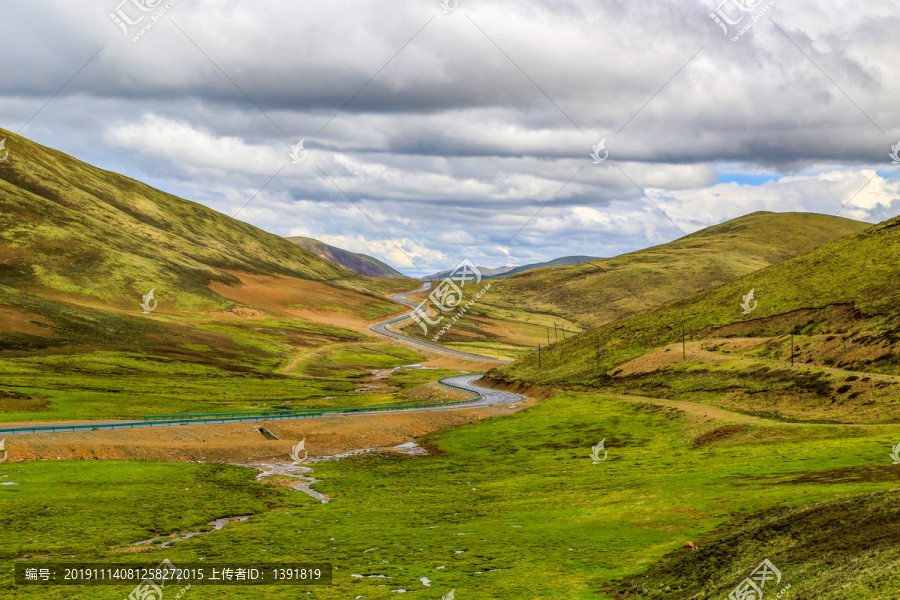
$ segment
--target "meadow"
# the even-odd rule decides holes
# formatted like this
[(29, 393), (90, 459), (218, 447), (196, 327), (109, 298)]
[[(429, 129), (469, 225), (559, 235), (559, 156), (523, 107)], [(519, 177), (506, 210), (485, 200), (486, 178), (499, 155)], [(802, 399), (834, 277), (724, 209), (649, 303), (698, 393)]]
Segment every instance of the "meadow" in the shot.
[[(334, 585), (307, 589), (275, 587), (253, 590), (254, 597), (295, 598), (309, 590), (313, 598), (393, 598), (400, 589), (437, 599), (454, 589), (456, 598), (723, 598), (766, 557), (776, 565), (796, 598), (874, 598), (872, 585), (897, 587), (895, 527), (877, 529), (883, 518), (896, 519), (895, 487), (898, 470), (887, 455), (899, 432), (896, 426), (791, 424), (725, 415), (712, 422), (690, 411), (588, 393), (563, 393), (513, 415), (430, 434), (423, 441), (432, 455), (420, 458), (377, 454), (314, 464), (315, 489), (332, 497), (323, 505), (303, 494), (254, 482), (252, 471), (237, 466), (111, 462), (41, 462), (0, 466), (0, 476), (19, 485), (0, 487), (0, 524), (4, 533), (4, 567), (0, 587), (15, 598), (121, 598), (130, 590), (113, 587), (58, 587), (39, 589), (13, 586), (9, 558), (31, 558), (22, 564), (39, 565), (47, 554), (67, 561), (215, 562), (328, 562), (335, 567)], [(251, 520), (163, 548), (134, 553), (121, 551), (137, 540), (202, 528), (211, 519), (248, 514)], [(247, 598), (246, 588), (195, 586), (191, 598)], [(589, 451), (604, 439), (607, 459), (593, 465)]]

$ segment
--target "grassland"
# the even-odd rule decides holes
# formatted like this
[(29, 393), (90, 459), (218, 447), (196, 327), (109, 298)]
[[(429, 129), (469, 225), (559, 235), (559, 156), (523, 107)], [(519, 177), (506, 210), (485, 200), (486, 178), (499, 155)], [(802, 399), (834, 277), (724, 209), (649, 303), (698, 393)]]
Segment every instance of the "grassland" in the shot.
[[(897, 218), (710, 290), (642, 312), (549, 347), (538, 362), (536, 355), (496, 370), (493, 375), (506, 381), (591, 385), (615, 374), (618, 366), (669, 346), (678, 353), (684, 327), (687, 341), (702, 341), (722, 346), (739, 339), (751, 341), (734, 347), (730, 354), (751, 359), (744, 363), (749, 368), (764, 365), (767, 360), (790, 361), (792, 332), (795, 336), (794, 361), (808, 368), (833, 368), (871, 373), (897, 373), (897, 289), (894, 283), (899, 254)], [(758, 305), (752, 313), (744, 315), (739, 303), (752, 288)]]
[(623, 255), (564, 267), (535, 270), (491, 281), (492, 288), (478, 304), (550, 314), (589, 328), (715, 287), (867, 228), (868, 224), (832, 216), (804, 213), (779, 213), (757, 212), (691, 234), (673, 242)]
[[(399, 588), (437, 599), (455, 588), (457, 598), (658, 598), (723, 597), (766, 556), (773, 560), (799, 598), (873, 598), (871, 585), (897, 586), (895, 546), (884, 542), (864, 546), (869, 540), (853, 535), (835, 544), (832, 536), (816, 535), (829, 515), (842, 517), (829, 531), (874, 530), (873, 517), (894, 518), (897, 508), (890, 494), (898, 475), (886, 453), (900, 431), (894, 426), (797, 425), (776, 422), (702, 419), (685, 411), (583, 393), (568, 392), (527, 411), (434, 434), (424, 440), (434, 455), (414, 458), (374, 455), (314, 465), (315, 487), (333, 498), (319, 505), (300, 493), (264, 489), (245, 471), (214, 465), (138, 465), (112, 462), (15, 464), (0, 468), (20, 485), (0, 490), (0, 515), (7, 556), (76, 554), (77, 561), (138, 560), (154, 564), (166, 557), (177, 564), (199, 561), (322, 561), (335, 565), (335, 585), (312, 589), (314, 598), (391, 598)], [(215, 533), (135, 555), (114, 551), (132, 541), (199, 528), (213, 518), (253, 513), (257, 516)], [(16, 598), (119, 598), (128, 589), (88, 588), (11, 589)], [(195, 587), (191, 592), (195, 598), (245, 598), (246, 589)], [(609, 459), (592, 465), (588, 452), (604, 438)], [(296, 597), (296, 590), (274, 588), (258, 591), (258, 598)], [(228, 481), (229, 503), (221, 505), (223, 481)], [(9, 570), (4, 570), (0, 585), (11, 585)], [(688, 539), (698, 544), (698, 551), (681, 547)], [(83, 533), (80, 540), (70, 539), (73, 526)], [(81, 517), (95, 525), (82, 528)]]
[[(573, 336), (581, 328), (572, 322), (549, 314), (533, 312), (513, 307), (500, 307), (487, 304), (482, 305), (480, 299), (435, 342), (433, 338), (449, 320), (447, 316), (440, 324), (430, 327), (427, 333), (423, 331), (420, 325), (411, 320), (398, 323), (402, 332), (407, 336), (450, 348), (503, 360), (512, 360), (528, 355), (539, 343), (546, 346), (549, 342)], [(428, 292), (408, 296), (418, 303), (428, 297)], [(432, 309), (428, 317), (434, 321), (439, 315), (433, 313), (433, 306), (429, 305)], [(470, 297), (464, 297), (464, 302), (469, 301)]]
[(328, 281), (331, 285), (378, 295), (397, 289), (398, 282), (364, 277), (353, 274), (288, 241), (199, 205), (176, 197), (120, 175), (104, 171), (4, 130), (0, 132), (17, 151), (0, 166), (0, 284), (49, 296), (55, 295), (110, 307), (132, 306), (136, 300), (153, 288), (179, 311), (190, 312), (228, 309), (233, 304), (210, 291), (208, 283), (239, 284), (234, 272), (273, 274), (309, 280)]

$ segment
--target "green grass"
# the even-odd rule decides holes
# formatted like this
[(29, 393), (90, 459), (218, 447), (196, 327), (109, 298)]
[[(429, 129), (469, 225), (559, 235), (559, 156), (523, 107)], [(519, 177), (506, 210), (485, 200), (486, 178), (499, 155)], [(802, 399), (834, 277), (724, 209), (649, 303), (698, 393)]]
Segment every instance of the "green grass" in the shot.
[[(316, 488), (334, 498), (327, 504), (311, 504), (300, 510), (272, 511), (205, 537), (192, 538), (165, 551), (154, 551), (131, 558), (155, 563), (167, 557), (176, 564), (197, 561), (321, 561), (335, 565), (334, 586), (314, 589), (314, 598), (393, 598), (390, 590), (403, 588), (435, 599), (454, 589), (458, 598), (611, 599), (616, 580), (643, 576), (647, 568), (663, 568), (668, 553), (679, 550), (686, 539), (701, 543), (701, 548), (762, 511), (790, 511), (816, 503), (889, 490), (896, 486), (896, 471), (886, 453), (899, 433), (898, 428), (768, 424), (753, 426), (713, 442), (695, 443), (712, 425), (696, 430), (675, 410), (636, 406), (607, 397), (564, 393), (529, 411), (432, 434), (425, 439), (436, 454), (419, 458), (374, 455), (315, 465)], [(61, 498), (56, 487), (44, 484), (34, 493), (59, 513), (42, 533), (49, 543), (66, 536), (78, 514), (89, 507), (98, 522), (117, 507), (91, 501), (91, 494), (109, 494), (129, 472), (119, 463), (78, 463), (92, 474), (72, 480)], [(811, 548), (784, 538), (779, 567), (791, 578), (793, 597), (872, 598), (854, 587), (845, 593), (820, 586), (832, 576), (803, 567), (827, 552), (829, 539), (822, 534)], [(189, 506), (197, 524), (211, 515), (213, 497), (173, 494), (165, 478), (187, 476), (166, 473), (154, 482), (170, 494), (165, 515)], [(123, 590), (108, 588), (56, 588), (34, 592), (21, 588), (14, 592), (25, 598), (114, 598)], [(82, 534), (80, 560), (117, 560), (124, 557), (99, 548), (121, 520)], [(723, 590), (739, 583), (731, 577), (761, 561), (763, 548), (746, 539), (739, 559), (714, 582)], [(243, 589), (198, 587), (190, 592), (197, 598), (245, 598)], [(866, 579), (897, 580), (890, 561), (867, 561)], [(163, 500), (148, 499), (145, 515), (131, 518), (135, 541), (151, 528), (145, 524)], [(10, 522), (14, 543), (26, 542), (38, 514)], [(0, 475), (19, 469), (35, 482), (51, 479), (38, 473), (43, 464), (0, 466)], [(588, 450), (603, 438), (610, 455), (604, 464), (592, 465)], [(276, 598), (296, 597), (296, 590), (260, 589), (255, 597)], [(9, 499), (28, 490), (0, 493), (0, 513), (7, 513)], [(209, 465), (179, 465), (187, 473), (202, 473)], [(393, 579), (355, 578), (350, 574), (385, 575)], [(667, 593), (653, 598), (687, 598), (674, 592)], [(423, 588), (419, 577), (432, 579), (432, 588)], [(850, 522), (863, 516), (850, 512), (843, 517)], [(149, 475), (143, 479), (152, 490), (154, 479)]]
[[(509, 380), (525, 380), (544, 383), (586, 383), (597, 374), (664, 345), (680, 342), (683, 325), (689, 341), (715, 337), (779, 337), (783, 341), (786, 335), (854, 334), (860, 339), (856, 346), (848, 342), (846, 358), (830, 356), (848, 367), (865, 370), (875, 361), (880, 361), (877, 367), (883, 373), (891, 363), (895, 365), (898, 321), (895, 308), (900, 300), (900, 292), (895, 284), (896, 266), (900, 258), (900, 218), (895, 218), (860, 233), (843, 238), (801, 255), (709, 290), (635, 314), (549, 347), (543, 356), (543, 369), (534, 356), (496, 370), (495, 376)], [(758, 305), (752, 314), (744, 315), (739, 306), (743, 295), (754, 289)], [(880, 349), (874, 357), (854, 359), (851, 351), (861, 348), (870, 353)]]
[(479, 303), (488, 306), (523, 309), (533, 312), (554, 314), (588, 327), (594, 327), (722, 284), (867, 228), (867, 224), (834, 216), (805, 213), (780, 213), (756, 212), (697, 232), (670, 243), (615, 257), (563, 267), (538, 269), (491, 281), (492, 288)]
[(279, 507), (298, 506), (308, 502), (310, 498), (256, 483), (254, 471), (234, 466), (120, 461), (52, 461), (0, 466), (0, 476), (9, 475), (1, 481), (13, 481), (19, 485), (0, 487), (0, 529), (4, 533), (0, 559), (7, 561), (16, 557), (45, 555), (116, 556), (108, 550), (153, 537), (198, 530), (216, 518), (264, 513)]
[(19, 288), (25, 287), (109, 305), (136, 307), (137, 300), (153, 287), (160, 302), (172, 310), (191, 312), (228, 309), (236, 303), (213, 293), (207, 286), (211, 281), (234, 285), (239, 281), (230, 271), (288, 276), (327, 282), (334, 286), (368, 293), (375, 299), (410, 286), (409, 280), (385, 280), (358, 276), (286, 240), (190, 201), (184, 200), (123, 176), (94, 167), (1, 129), (0, 138), (6, 138), (11, 158), (0, 165), (0, 245), (8, 258), (0, 268), (0, 283)]

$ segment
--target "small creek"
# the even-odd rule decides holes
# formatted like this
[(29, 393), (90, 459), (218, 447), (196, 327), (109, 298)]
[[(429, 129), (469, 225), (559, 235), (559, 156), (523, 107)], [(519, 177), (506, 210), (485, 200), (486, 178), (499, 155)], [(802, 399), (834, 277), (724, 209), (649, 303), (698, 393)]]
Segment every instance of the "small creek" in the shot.
[[(172, 538), (168, 536), (159, 536), (146, 540), (139, 541), (132, 544), (132, 546), (149, 545), (154, 544), (160, 548), (165, 548), (174, 543), (185, 540), (198, 535), (205, 535), (222, 529), (231, 522), (248, 520), (253, 515), (246, 515), (242, 516), (230, 517), (217, 519), (208, 523), (208, 526), (214, 528), (210, 531), (184, 532), (176, 537)], [(158, 540), (167, 540), (160, 544), (155, 544)]]

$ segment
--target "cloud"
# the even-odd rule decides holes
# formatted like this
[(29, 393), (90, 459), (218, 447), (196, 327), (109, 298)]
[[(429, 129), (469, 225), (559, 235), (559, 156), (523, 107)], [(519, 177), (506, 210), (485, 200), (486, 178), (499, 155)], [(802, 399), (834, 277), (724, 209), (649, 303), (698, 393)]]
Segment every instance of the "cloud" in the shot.
[[(414, 274), (451, 267), (464, 257), (483, 265), (533, 262), (571, 254), (608, 255), (668, 241), (698, 228), (758, 210), (835, 211), (861, 189), (840, 215), (874, 222), (896, 214), (897, 181), (886, 154), (900, 138), (900, 66), (891, 51), (900, 23), (897, 3), (875, 4), (862, 11), (848, 0), (778, 2), (735, 43), (709, 17), (716, 3), (663, 0), (654, 3), (541, 0), (464, 2), (445, 15), (436, 2), (398, 0), (390, 5), (350, 0), (311, 4), (274, 0), (256, 5), (234, 0), (178, 1), (136, 44), (109, 18), (118, 1), (87, 6), (57, 0), (4, 7), (4, 76), (0, 81), (0, 125), (101, 167), (131, 176), (281, 235), (300, 229), (313, 238), (341, 241)], [(603, 165), (593, 165), (587, 153), (604, 137), (611, 156)], [(287, 155), (300, 138), (306, 138), (307, 161), (294, 165)], [(719, 183), (725, 174), (739, 183)]]

